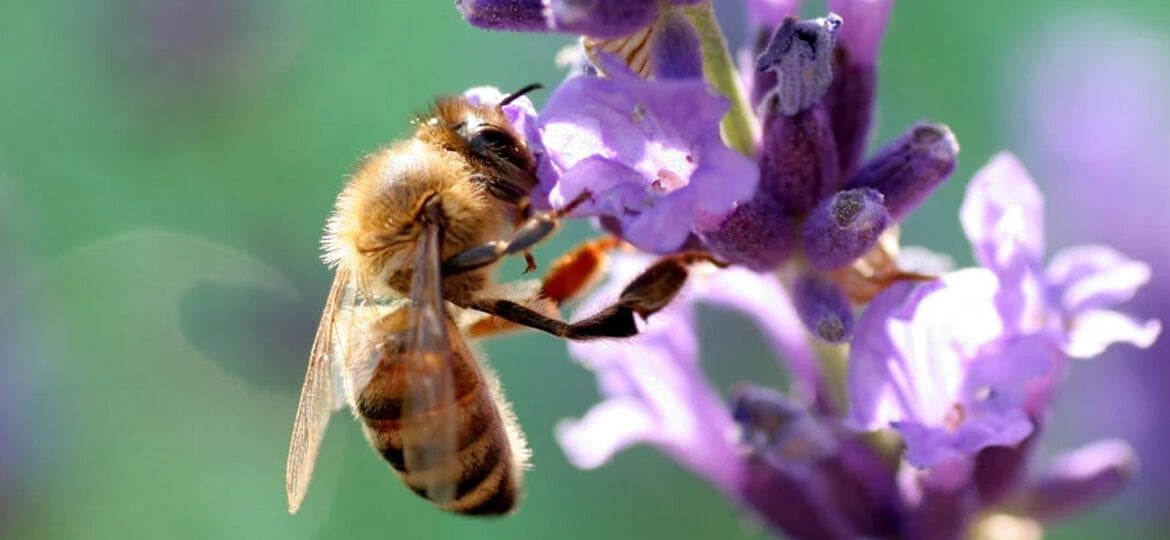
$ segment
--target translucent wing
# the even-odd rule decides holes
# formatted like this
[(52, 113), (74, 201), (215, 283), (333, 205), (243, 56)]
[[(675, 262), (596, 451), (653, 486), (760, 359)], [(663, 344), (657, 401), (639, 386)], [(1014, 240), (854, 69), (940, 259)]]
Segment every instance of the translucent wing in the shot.
[(352, 304), (355, 293), (349, 271), (341, 267), (337, 272), (326, 301), (322, 316), (310, 353), (308, 368), (297, 411), (289, 448), (286, 472), (286, 488), (289, 512), (295, 513), (303, 500), (314, 466), (320, 444), (336, 402), (335, 393), (341, 389), (335, 388), (332, 362), (333, 358), (335, 328), (339, 313), (345, 305)]
[(403, 419), (416, 419), (401, 431), (406, 470), (421, 480), (428, 500), (441, 505), (454, 499), (456, 484), (459, 475), (457, 437), (458, 410), (455, 401), (451, 362), (451, 349), (447, 332), (448, 318), (441, 289), (440, 252), (441, 227), (433, 220), (424, 220), (414, 268), (411, 291), (404, 371), (408, 377), (403, 404)]

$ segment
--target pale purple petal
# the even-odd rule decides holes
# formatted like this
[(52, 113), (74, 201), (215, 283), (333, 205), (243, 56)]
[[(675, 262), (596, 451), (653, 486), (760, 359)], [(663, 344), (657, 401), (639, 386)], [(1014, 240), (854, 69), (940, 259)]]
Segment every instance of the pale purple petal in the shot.
[(929, 425), (940, 425), (950, 415), (963, 387), (968, 362), (975, 357), (979, 349), (1002, 335), (1003, 326), (994, 303), (998, 282), (995, 275), (985, 269), (974, 268), (957, 271), (929, 283), (902, 282), (892, 286), (873, 300), (856, 324), (847, 381), (851, 407), (846, 422), (855, 429), (870, 430), (887, 427), (894, 422), (915, 419)]
[(642, 402), (635, 398), (614, 397), (597, 404), (578, 420), (563, 420), (555, 427), (555, 436), (572, 464), (583, 469), (597, 468), (609, 461), (615, 454), (629, 447), (653, 439), (656, 428), (656, 420)]
[(895, 0), (828, 0), (828, 10), (837, 14), (845, 21), (838, 38), (849, 54), (852, 61), (860, 64), (869, 65), (875, 64), (883, 35)]
[(1043, 199), (1031, 177), (1021, 162), (1011, 153), (1001, 152), (975, 174), (969, 185), (960, 210), (960, 221), (980, 265), (997, 271), (1020, 263), (1038, 268), (1044, 253)]
[[(565, 421), (557, 430), (558, 439), (572, 460), (582, 466), (598, 466), (619, 450), (634, 444), (649, 443), (730, 494), (742, 479), (744, 464), (733, 442), (735, 427), (729, 410), (707, 382), (699, 364), (693, 305), (682, 301), (674, 303), (645, 322), (639, 335), (622, 341), (575, 342), (570, 344), (570, 353), (595, 372), (605, 400), (579, 421)], [(591, 313), (617, 297), (622, 287), (653, 259), (647, 257), (619, 255), (614, 256), (609, 281), (585, 302), (578, 313)]]
[(1000, 412), (984, 414), (961, 423), (955, 430), (913, 422), (897, 422), (892, 425), (901, 436), (906, 445), (905, 459), (915, 467), (930, 468), (950, 460), (971, 458), (981, 449), (991, 446), (1013, 446), (1024, 440), (1034, 429), (1033, 423), (1022, 409), (1012, 409)]
[(859, 321), (852, 347), (847, 383), (851, 406), (845, 425), (863, 431), (893, 426), (906, 444), (906, 459), (917, 467), (930, 467), (955, 459), (966, 459), (987, 446), (1016, 445), (1030, 434), (1034, 427), (1024, 407), (1034, 384), (1051, 374), (1060, 358), (1054, 342), (1043, 333), (1004, 339), (1005, 326), (996, 301), (1000, 282), (988, 269), (974, 268), (951, 273), (934, 282), (922, 284), (898, 283), (874, 299)]
[(1084, 310), (1114, 306), (1132, 298), (1137, 289), (1149, 282), (1151, 271), (1149, 265), (1129, 258), (1111, 247), (1103, 245), (1084, 245), (1063, 250), (1056, 254), (1046, 269), (1046, 280), (1059, 307), (1065, 312), (1074, 315)]
[(1080, 312), (1072, 322), (1072, 326), (1068, 331), (1067, 353), (1074, 358), (1089, 358), (1099, 355), (1110, 345), (1116, 343), (1127, 343), (1140, 348), (1148, 348), (1154, 343), (1161, 331), (1161, 324), (1158, 320), (1152, 319), (1141, 322), (1127, 315), (1115, 311), (1100, 309), (1092, 309)]

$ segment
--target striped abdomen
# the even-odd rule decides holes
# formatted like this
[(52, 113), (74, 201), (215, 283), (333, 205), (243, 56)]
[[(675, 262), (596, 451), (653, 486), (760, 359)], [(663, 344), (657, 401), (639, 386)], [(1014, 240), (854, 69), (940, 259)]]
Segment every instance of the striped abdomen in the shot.
[[(371, 444), (390, 464), (409, 487), (421, 496), (431, 499), (426, 487), (437, 482), (454, 487), (452, 499), (446, 502), (430, 501), (445, 510), (474, 515), (498, 515), (508, 513), (514, 508), (519, 495), (522, 464), (526, 449), (509, 410), (498, 405), (494, 374), (483, 372), (452, 322), (448, 321), (454, 401), (432, 410), (403, 415), (403, 404), (409, 382), (403, 359), (406, 352), (392, 334), (368, 383), (353, 401), (354, 409), (363, 422), (366, 435)], [(430, 470), (411, 470), (406, 461), (403, 445), (404, 433), (409, 444), (431, 453)], [(425, 434), (440, 428), (440, 422), (455, 422), (455, 443), (453, 449), (426, 445), (433, 440)]]

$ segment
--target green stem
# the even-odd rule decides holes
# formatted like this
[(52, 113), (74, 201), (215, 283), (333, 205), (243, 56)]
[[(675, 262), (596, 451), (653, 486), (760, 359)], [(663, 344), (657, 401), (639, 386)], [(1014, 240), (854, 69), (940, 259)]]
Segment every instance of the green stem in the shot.
[(735, 63), (714, 12), (711, 2), (707, 1), (695, 5), (682, 8), (695, 27), (701, 39), (703, 58), (703, 68), (709, 83), (730, 100), (731, 108), (724, 117), (721, 124), (723, 137), (730, 147), (748, 156), (753, 156), (756, 127), (754, 117), (741, 87)]

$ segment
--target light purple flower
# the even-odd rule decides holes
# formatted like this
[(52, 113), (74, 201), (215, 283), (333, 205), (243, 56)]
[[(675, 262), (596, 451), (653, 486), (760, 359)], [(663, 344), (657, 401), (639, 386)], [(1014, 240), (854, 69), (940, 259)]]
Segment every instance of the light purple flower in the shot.
[(1134, 261), (1106, 246), (1080, 246), (1058, 252), (1046, 269), (1042, 267), (1044, 250), (1043, 201), (1027, 170), (1012, 154), (1002, 152), (978, 172), (972, 181), (960, 212), (960, 220), (973, 248), (977, 262), (995, 272), (1002, 284), (996, 298), (997, 306), (1009, 329), (1022, 334), (1048, 329), (1058, 336), (1058, 345), (1070, 356), (1084, 358), (1097, 355), (1110, 344), (1121, 342), (1144, 348), (1150, 346), (1161, 330), (1157, 320), (1139, 321), (1107, 308), (1130, 299), (1139, 287), (1149, 280), (1149, 268), (1145, 263)]
[[(796, 381), (796, 396), (808, 396), (820, 383), (794, 311), (779, 283), (772, 277), (740, 269), (712, 270), (699, 268), (677, 300), (645, 322), (639, 335), (620, 342), (574, 342), (569, 345), (570, 353), (596, 373), (604, 400), (579, 420), (566, 420), (557, 428), (557, 438), (573, 463), (586, 469), (600, 466), (622, 449), (641, 442), (651, 444), (730, 494), (741, 487), (746, 465), (736, 439), (736, 427), (728, 407), (706, 380), (699, 363), (694, 301), (699, 300), (740, 309), (759, 322), (766, 338), (780, 357), (786, 359)], [(578, 313), (590, 313), (613, 300), (625, 284), (653, 260), (644, 256), (615, 255), (608, 282), (584, 302)]]
[(859, 320), (851, 354), (848, 384), (852, 405), (847, 424), (864, 431), (892, 426), (907, 444), (906, 459), (921, 468), (969, 459), (986, 446), (1015, 446), (1033, 431), (1033, 418), (1043, 414), (1052, 386), (1063, 371), (1064, 355), (1090, 356), (1114, 341), (1148, 346), (1161, 329), (1157, 321), (1138, 322), (1105, 308), (1128, 298), (1149, 277), (1147, 268), (1105, 247), (1084, 247), (1060, 252), (1046, 271), (1040, 266), (1043, 253), (1042, 200), (1026, 170), (1014, 157), (1004, 152), (975, 174), (961, 210), (961, 221), (982, 268), (959, 270), (927, 284), (901, 283), (878, 296)]
[(727, 99), (713, 95), (701, 79), (649, 81), (640, 78), (614, 62), (605, 69), (612, 77), (574, 77), (564, 82), (550, 98), (538, 121), (540, 134), (555, 174), (540, 177), (553, 207), (562, 206), (588, 189), (593, 198), (578, 208), (574, 216), (603, 216), (602, 225), (643, 249), (656, 252), (679, 250), (690, 234), (717, 225), (736, 204), (755, 193), (759, 173), (753, 161), (727, 147), (720, 138), (719, 121), (728, 109)]

